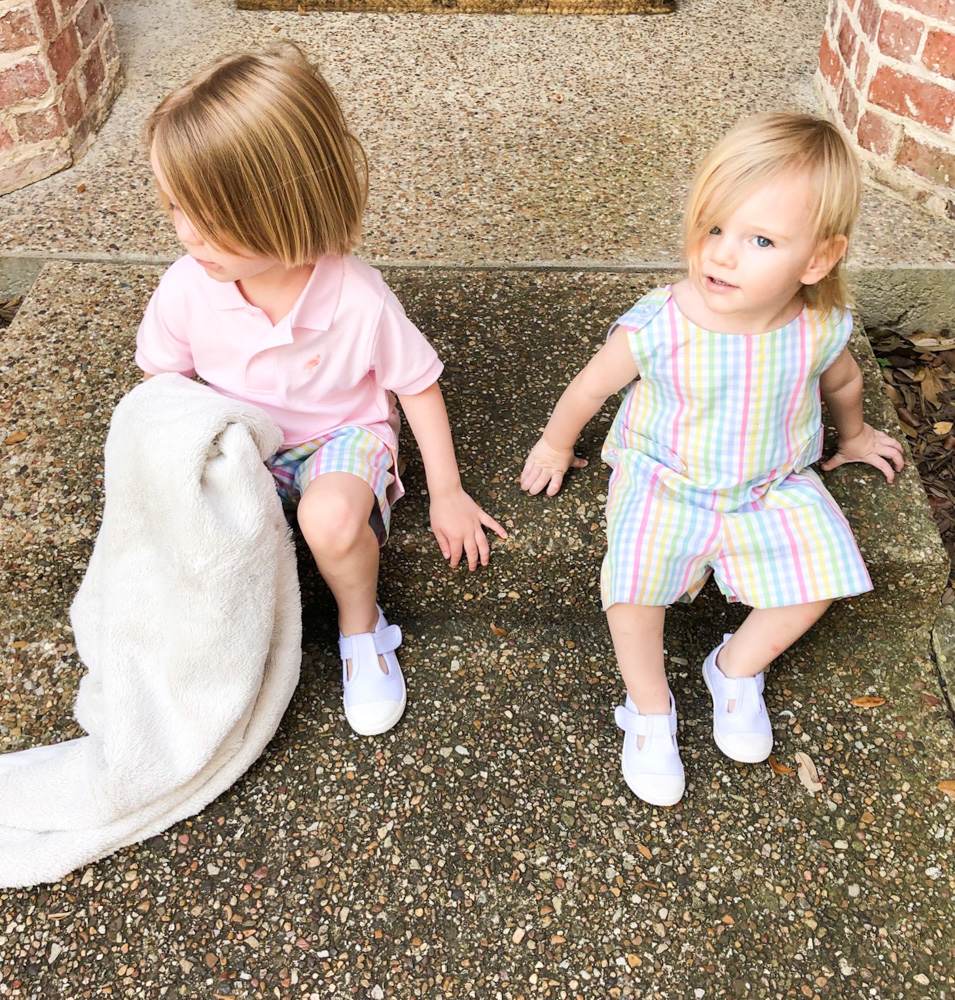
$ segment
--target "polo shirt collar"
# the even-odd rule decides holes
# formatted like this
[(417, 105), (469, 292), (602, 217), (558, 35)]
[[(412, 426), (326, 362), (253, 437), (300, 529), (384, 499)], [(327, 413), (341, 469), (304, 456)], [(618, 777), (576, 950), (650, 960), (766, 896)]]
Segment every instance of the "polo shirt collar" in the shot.
[[(291, 328), (300, 327), (319, 330), (327, 330), (331, 327), (339, 302), (343, 283), (344, 269), (343, 257), (327, 256), (317, 261), (309, 280), (292, 309), (289, 318)], [(217, 282), (213, 280), (205, 287), (209, 298), (214, 307), (221, 310), (244, 309), (249, 305), (234, 282)]]
[(344, 269), (344, 259), (337, 256), (325, 256), (317, 262), (307, 284), (292, 309), (290, 316), (291, 326), (326, 331), (330, 329), (338, 307), (343, 285)]

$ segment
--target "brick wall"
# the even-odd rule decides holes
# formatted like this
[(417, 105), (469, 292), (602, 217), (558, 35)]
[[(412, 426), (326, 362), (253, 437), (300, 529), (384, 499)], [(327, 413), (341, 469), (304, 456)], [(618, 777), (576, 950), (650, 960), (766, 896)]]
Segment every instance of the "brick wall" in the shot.
[(955, 0), (829, 0), (829, 14), (820, 49), (817, 85), (830, 113), (855, 140), (867, 174), (876, 181), (917, 201), (936, 213), (955, 220)]
[(105, 118), (121, 85), (120, 61), (111, 20), (100, 0), (0, 0), (0, 194), (19, 188), (72, 164), (86, 151), (97, 128)]

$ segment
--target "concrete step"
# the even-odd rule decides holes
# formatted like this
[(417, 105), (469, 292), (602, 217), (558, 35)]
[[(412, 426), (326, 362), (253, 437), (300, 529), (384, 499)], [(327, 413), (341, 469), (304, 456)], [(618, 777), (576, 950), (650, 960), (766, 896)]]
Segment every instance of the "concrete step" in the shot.
[[(429, 530), (423, 472), (409, 433), (405, 433), (407, 497), (399, 504), (382, 571), (382, 600), (398, 620), (465, 619), (510, 630), (524, 623), (601, 622), (597, 578), (604, 547), (603, 508), (608, 471), (599, 461), (599, 447), (611, 414), (610, 407), (588, 428), (580, 447), (592, 465), (573, 476), (558, 498), (526, 497), (516, 485), (522, 461), (563, 386), (603, 339), (610, 323), (659, 277), (594, 273), (392, 268), (385, 275), (411, 314), (448, 362), (444, 385), (465, 485), (511, 533), (508, 542), (494, 542), (490, 568), (474, 573), (446, 568)], [(133, 338), (142, 309), (162, 270), (156, 266), (48, 264), (4, 340), (2, 439), (11, 441), (5, 449), (1, 585), (11, 595), (7, 634), (35, 634), (40, 622), (62, 620), (82, 575), (96, 533), (101, 504), (102, 448), (112, 407), (140, 378), (133, 362)], [(890, 488), (875, 471), (857, 465), (832, 472), (826, 480), (850, 518), (877, 587), (872, 594), (839, 603), (830, 615), (843, 626), (873, 635), (928, 626), (934, 617), (948, 564), (913, 467)], [(853, 344), (866, 373), (866, 408), (871, 422), (899, 433), (866, 342), (860, 335)], [(307, 615), (312, 592), (322, 593), (308, 559), (302, 561)]]
[[(233, 0), (179, 0), (174, 18), (156, 0), (110, 0), (127, 83), (90, 151), (75, 167), (0, 199), (0, 295), (26, 290), (46, 259), (157, 261), (179, 255), (175, 234), (157, 205), (142, 136), (143, 121), (162, 96), (220, 53), (258, 47), (289, 37), (320, 62), (370, 157), (372, 190), (364, 228), (363, 257), (375, 263), (529, 267), (544, 264), (677, 273), (682, 266), (680, 206), (694, 165), (720, 134), (745, 115), (774, 108), (819, 111), (813, 85), (828, 0), (737, 0), (729, 17), (724, 0), (681, 0), (676, 13), (661, 17), (415, 16), (237, 12)], [(866, 323), (935, 329), (955, 323), (953, 227), (877, 189), (867, 188), (849, 264)]]
[[(863, 470), (828, 477), (855, 522), (878, 582), (877, 596), (844, 603), (774, 665), (767, 690), (778, 765), (736, 765), (715, 750), (699, 665), (707, 650), (745, 613), (708, 588), (691, 607), (675, 607), (666, 620), (669, 677), (678, 705), (687, 795), (670, 811), (647, 808), (630, 796), (618, 772), (620, 737), (611, 716), (622, 690), (595, 592), (603, 470), (596, 461), (555, 500), (527, 499), (516, 489), (516, 473), (552, 399), (616, 314), (654, 278), (624, 279), (617, 275), (395, 270), (387, 278), (448, 359), (447, 394), (468, 484), (514, 532), (484, 571), (449, 573), (428, 534), (419, 465), (412, 459), (383, 571), (383, 602), (403, 630), (402, 662), (409, 686), (409, 710), (395, 730), (371, 740), (352, 735), (342, 717), (333, 605), (304, 558), (305, 630), (302, 680), (276, 736), (248, 774), (197, 816), (46, 887), (0, 895), (2, 963), (37, 996), (73, 998), (77, 982), (134, 996), (323, 997), (531, 997), (739, 997), (773, 1000), (824, 980), (840, 995), (947, 995), (952, 985), (947, 927), (955, 914), (945, 864), (951, 853), (950, 808), (938, 785), (955, 773), (949, 722), (923, 630), (944, 577), (944, 559), (912, 472), (891, 490)], [(1, 751), (81, 736), (71, 714), (83, 667), (76, 657), (66, 615), (96, 535), (102, 499), (102, 447), (112, 406), (139, 378), (132, 362), (133, 333), (159, 267), (49, 264), (2, 343), (3, 491), (0, 527)], [(809, 755), (823, 779), (813, 795), (796, 778), (797, 753)], [(873, 364), (866, 366), (869, 416), (887, 422)], [(887, 699), (875, 710), (852, 705), (863, 694)], [(594, 458), (602, 429), (593, 427), (583, 447)]]

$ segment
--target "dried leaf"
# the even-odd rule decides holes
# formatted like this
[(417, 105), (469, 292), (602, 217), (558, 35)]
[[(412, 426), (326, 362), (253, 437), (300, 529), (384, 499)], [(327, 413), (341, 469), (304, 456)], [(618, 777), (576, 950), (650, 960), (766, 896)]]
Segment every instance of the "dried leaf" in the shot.
[(490, 625), (491, 631), (496, 635), (502, 637), (508, 635), (508, 630), (497, 626), (493, 621)]
[(900, 422), (900, 425), (905, 435), (914, 439), (918, 437), (918, 431), (913, 427), (904, 422)]
[(926, 337), (923, 335), (912, 335), (910, 336), (903, 334), (910, 342), (915, 347), (924, 352), (944, 351), (955, 347), (955, 340), (947, 339), (940, 339), (933, 337)]
[(950, 421), (938, 421), (933, 426), (933, 430), (936, 435), (945, 436), (950, 434), (955, 424)]
[(923, 397), (933, 406), (937, 408), (939, 405), (939, 394), (945, 389), (941, 381), (936, 373), (930, 369), (923, 369), (926, 373), (922, 383), (922, 387)]
[(25, 432), (20, 431), (10, 434), (4, 441), (4, 445), (10, 445), (18, 443), (26, 439), (28, 435)]
[(790, 776), (795, 774), (796, 772), (790, 767), (777, 761), (771, 754), (768, 759), (771, 769), (777, 774)]
[(955, 798), (955, 780), (949, 779), (938, 782), (938, 789), (948, 796)]
[(886, 702), (886, 698), (875, 696), (861, 696), (851, 700), (851, 705), (861, 708), (873, 708), (883, 706)]
[(814, 794), (822, 789), (823, 785), (819, 780), (819, 776), (814, 763), (808, 755), (798, 750), (795, 754), (797, 765), (797, 774), (799, 779), (809, 792)]
[(911, 412), (910, 408), (906, 406), (897, 408), (897, 412), (904, 424), (908, 424), (913, 428), (918, 427), (920, 420)]
[(904, 398), (898, 388), (893, 384), (886, 383), (886, 393), (894, 406), (901, 406), (904, 402)]

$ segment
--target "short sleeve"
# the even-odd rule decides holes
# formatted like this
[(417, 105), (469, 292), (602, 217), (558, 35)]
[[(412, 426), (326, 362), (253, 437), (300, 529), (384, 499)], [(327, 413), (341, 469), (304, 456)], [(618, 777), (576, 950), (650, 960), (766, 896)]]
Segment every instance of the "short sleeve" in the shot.
[(847, 309), (843, 311), (833, 310), (825, 319), (824, 326), (825, 334), (822, 346), (819, 370), (824, 371), (833, 365), (840, 356), (850, 340), (854, 325), (854, 318), (852, 312)]
[(443, 370), (443, 365), (433, 347), (413, 323), (409, 320), (396, 296), (388, 288), (385, 295), (376, 333), (374, 354), (372, 360), (376, 382), (383, 387), (399, 395), (413, 395), (423, 391), (437, 381)]
[(148, 374), (175, 372), (190, 377), (195, 374), (192, 350), (187, 338), (183, 336), (185, 325), (181, 318), (181, 310), (175, 307), (176, 298), (169, 271), (163, 277), (150, 299), (137, 332), (136, 364)]

